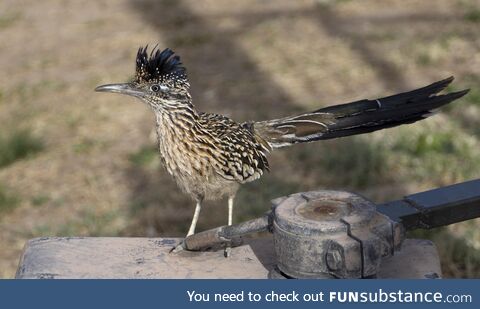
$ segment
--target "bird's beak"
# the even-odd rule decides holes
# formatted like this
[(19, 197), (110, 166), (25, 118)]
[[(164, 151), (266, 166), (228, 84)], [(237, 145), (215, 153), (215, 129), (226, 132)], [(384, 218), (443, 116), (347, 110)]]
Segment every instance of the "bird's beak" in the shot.
[(108, 84), (99, 86), (95, 88), (95, 91), (100, 92), (105, 92), (118, 93), (132, 96), (141, 98), (144, 96), (144, 92), (143, 92), (138, 89), (131, 83), (121, 83), (119, 84)]

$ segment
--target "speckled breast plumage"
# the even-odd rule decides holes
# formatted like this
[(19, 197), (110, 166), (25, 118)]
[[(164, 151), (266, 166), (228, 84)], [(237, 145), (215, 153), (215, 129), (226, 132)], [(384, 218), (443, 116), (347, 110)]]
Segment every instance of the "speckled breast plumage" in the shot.
[(212, 199), (234, 194), (240, 184), (258, 179), (268, 168), (268, 162), (266, 156), (269, 148), (258, 142), (253, 132), (245, 125), (239, 124), (224, 116), (214, 114), (198, 113), (194, 122), (181, 121), (182, 113), (175, 114), (171, 112), (167, 114), (158, 114), (157, 119), (157, 131), (159, 139), (159, 148), (163, 162), (167, 170), (175, 179), (177, 183), (185, 192), (200, 198)]

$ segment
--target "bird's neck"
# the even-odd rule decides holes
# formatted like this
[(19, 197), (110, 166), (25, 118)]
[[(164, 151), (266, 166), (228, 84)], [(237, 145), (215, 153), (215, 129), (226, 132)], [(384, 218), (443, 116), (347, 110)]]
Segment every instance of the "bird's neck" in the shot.
[(188, 169), (185, 164), (188, 162), (188, 153), (187, 149), (195, 138), (195, 132), (197, 132), (199, 123), (198, 124), (199, 115), (191, 102), (183, 102), (180, 104), (163, 104), (162, 110), (155, 110), (156, 122), (156, 126), (158, 145), (163, 163), (170, 174), (175, 176), (179, 173), (188, 173)]
[(182, 99), (165, 101), (161, 105), (161, 109), (155, 109), (154, 111), (156, 115), (157, 129), (160, 139), (163, 134), (174, 134), (180, 137), (184, 136), (187, 132), (192, 130), (198, 123), (199, 114), (192, 103), (191, 98), (187, 97)]

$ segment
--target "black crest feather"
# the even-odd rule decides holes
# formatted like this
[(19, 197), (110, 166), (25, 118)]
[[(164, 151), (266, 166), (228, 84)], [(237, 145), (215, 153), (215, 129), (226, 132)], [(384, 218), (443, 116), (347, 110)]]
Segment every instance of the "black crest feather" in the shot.
[(136, 59), (136, 78), (137, 82), (149, 82), (158, 80), (160, 81), (164, 79), (186, 79), (186, 70), (182, 65), (180, 58), (171, 49), (167, 48), (161, 51), (155, 47), (152, 50), (149, 55), (147, 51), (149, 45), (139, 48)]

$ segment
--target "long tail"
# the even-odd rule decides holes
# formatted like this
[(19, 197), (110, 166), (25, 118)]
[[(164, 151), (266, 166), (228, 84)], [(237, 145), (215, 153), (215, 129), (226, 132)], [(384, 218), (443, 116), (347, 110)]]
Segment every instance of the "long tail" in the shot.
[(469, 91), (468, 89), (442, 95), (436, 95), (452, 82), (454, 78), (450, 77), (425, 87), (411, 91), (373, 100), (363, 100), (324, 108), (296, 116), (252, 123), (253, 132), (273, 149), (298, 143), (329, 139), (371, 132), (404, 124), (412, 123), (430, 117), (434, 110), (463, 96)]

